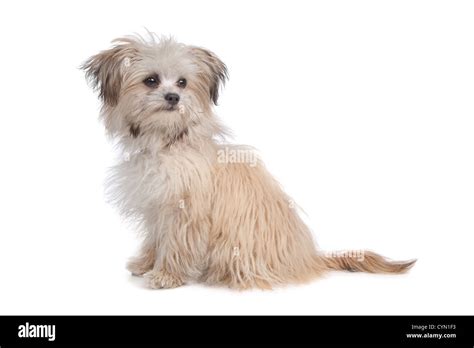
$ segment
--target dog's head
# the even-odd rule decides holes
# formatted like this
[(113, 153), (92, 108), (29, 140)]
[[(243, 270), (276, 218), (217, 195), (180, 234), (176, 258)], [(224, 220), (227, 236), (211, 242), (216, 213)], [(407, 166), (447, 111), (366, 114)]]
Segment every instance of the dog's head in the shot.
[(103, 104), (102, 112), (107, 130), (114, 136), (129, 136), (136, 138), (148, 133), (157, 133), (173, 139), (197, 124), (212, 116), (212, 104), (217, 104), (220, 86), (224, 83), (227, 77), (227, 70), (225, 65), (214, 53), (202, 48), (180, 44), (171, 39), (158, 39), (152, 36), (148, 41), (138, 37), (128, 37), (114, 40), (115, 46), (90, 58), (82, 67), (86, 72), (86, 76), (98, 92)]

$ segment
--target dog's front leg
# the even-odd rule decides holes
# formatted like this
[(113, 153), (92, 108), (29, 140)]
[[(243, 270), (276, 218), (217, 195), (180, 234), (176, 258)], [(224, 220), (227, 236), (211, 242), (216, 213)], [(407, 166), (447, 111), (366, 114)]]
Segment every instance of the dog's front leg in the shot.
[(202, 215), (189, 209), (180, 208), (174, 209), (172, 214), (168, 214), (164, 226), (168, 226), (157, 236), (156, 249), (156, 259), (152, 270), (145, 274), (150, 287), (155, 289), (168, 288), (174, 288), (183, 285), (187, 280), (194, 279), (198, 279), (202, 274), (203, 269), (206, 267), (206, 258), (208, 247), (209, 219)]
[(180, 260), (181, 256), (179, 251), (176, 247), (176, 242), (173, 233), (175, 233), (175, 229), (170, 225), (170, 230), (165, 235), (161, 236), (159, 243), (157, 243), (156, 252), (156, 258), (153, 267), (145, 276), (147, 278), (149, 287), (154, 289), (173, 288), (183, 285), (186, 274), (185, 270)]
[(184, 280), (182, 276), (175, 273), (173, 273), (163, 268), (161, 269), (154, 269), (144, 275), (148, 280), (148, 284), (150, 288), (155, 289), (166, 289), (175, 288), (180, 286), (184, 284)]
[(140, 276), (153, 269), (154, 264), (156, 259), (156, 239), (152, 236), (147, 236), (143, 242), (139, 252), (137, 256), (131, 258), (127, 264), (127, 268), (133, 275)]

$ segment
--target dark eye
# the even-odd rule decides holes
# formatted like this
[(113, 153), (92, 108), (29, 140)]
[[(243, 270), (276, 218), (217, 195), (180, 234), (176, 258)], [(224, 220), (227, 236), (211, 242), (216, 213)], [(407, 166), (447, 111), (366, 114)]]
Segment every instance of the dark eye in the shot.
[(186, 79), (182, 78), (178, 80), (177, 83), (178, 87), (183, 88), (185, 88), (187, 84), (187, 83)]
[(153, 75), (148, 77), (142, 82), (145, 84), (145, 85), (151, 88), (157, 88), (159, 84), (159, 79), (158, 75)]

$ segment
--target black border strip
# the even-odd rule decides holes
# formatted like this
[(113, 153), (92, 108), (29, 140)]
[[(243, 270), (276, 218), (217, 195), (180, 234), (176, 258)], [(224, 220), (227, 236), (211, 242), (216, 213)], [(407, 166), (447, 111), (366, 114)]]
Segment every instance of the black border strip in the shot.
[[(235, 344), (282, 344), (292, 346), (296, 344), (340, 344), (350, 346), (358, 344), (422, 345), (426, 346), (441, 345), (474, 347), (474, 328), (472, 316), (181, 316), (0, 316), (0, 348), (29, 345), (42, 346), (107, 344), (135, 346), (139, 345), (200, 344), (216, 344), (220, 345)], [(52, 342), (45, 338), (19, 337), (19, 327), (26, 324), (33, 325), (55, 325), (55, 338)], [(413, 338), (406, 337), (410, 334), (432, 335)]]

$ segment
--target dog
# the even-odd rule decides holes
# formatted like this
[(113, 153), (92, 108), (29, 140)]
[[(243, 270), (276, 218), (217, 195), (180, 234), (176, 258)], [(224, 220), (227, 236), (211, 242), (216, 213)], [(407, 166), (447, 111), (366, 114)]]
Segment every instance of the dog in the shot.
[(104, 123), (107, 134), (116, 141), (125, 158), (113, 168), (108, 185), (108, 196), (118, 207), (122, 215), (136, 222), (138, 231), (142, 233), (143, 241), (138, 255), (129, 261), (127, 268), (133, 275), (145, 277), (150, 288), (174, 288), (191, 281), (240, 289), (256, 288), (267, 289), (291, 283), (307, 282), (332, 270), (339, 270), (397, 274), (406, 272), (416, 261), (392, 261), (371, 251), (326, 253), (317, 248), (309, 229), (299, 216), (297, 207), (267, 170), (252, 148), (227, 144), (225, 140), (228, 132), (213, 112), (221, 89), (228, 77), (227, 67), (215, 53), (201, 47), (184, 45), (171, 38), (164, 38), (150, 33), (150, 37), (129, 36), (114, 40), (112, 47), (93, 56), (81, 66), (89, 82), (98, 93), (102, 103), (100, 116)]

